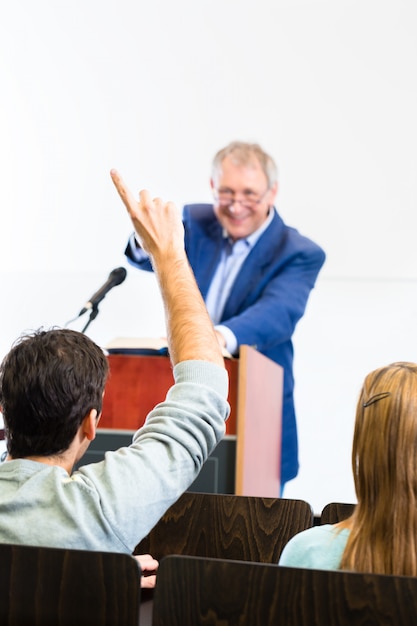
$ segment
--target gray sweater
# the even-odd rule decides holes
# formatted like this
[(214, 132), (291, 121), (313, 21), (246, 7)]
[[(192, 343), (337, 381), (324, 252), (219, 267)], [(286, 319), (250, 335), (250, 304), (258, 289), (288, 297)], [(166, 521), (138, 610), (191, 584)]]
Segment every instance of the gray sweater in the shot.
[(175, 385), (169, 390), (166, 400), (150, 412), (143, 427), (134, 434), (132, 443), (129, 447), (107, 452), (104, 461), (84, 466), (70, 476), (63, 468), (23, 459), (17, 459), (0, 464), (0, 542), (130, 553), (170, 506), (189, 486), (197, 476), (203, 464), (223, 436), (229, 411), (227, 402), (228, 382), (226, 371), (214, 364), (202, 361), (187, 361), (178, 364), (174, 369)]

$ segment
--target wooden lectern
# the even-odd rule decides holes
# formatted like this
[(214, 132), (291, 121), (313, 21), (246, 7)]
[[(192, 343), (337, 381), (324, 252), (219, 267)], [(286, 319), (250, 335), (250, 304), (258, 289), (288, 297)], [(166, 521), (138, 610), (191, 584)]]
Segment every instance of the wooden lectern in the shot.
[[(280, 492), (280, 472), (283, 372), (281, 367), (249, 346), (241, 346), (239, 359), (224, 359), (230, 380), (228, 400), (231, 406), (231, 414), (226, 424), (226, 439), (235, 446), (234, 493), (240, 495), (270, 497), (278, 497)], [(173, 384), (172, 367), (168, 356), (110, 354), (108, 358), (110, 367), (110, 376), (106, 386), (99, 432), (130, 432), (129, 436), (143, 424), (149, 411), (159, 402), (163, 401), (169, 388)]]

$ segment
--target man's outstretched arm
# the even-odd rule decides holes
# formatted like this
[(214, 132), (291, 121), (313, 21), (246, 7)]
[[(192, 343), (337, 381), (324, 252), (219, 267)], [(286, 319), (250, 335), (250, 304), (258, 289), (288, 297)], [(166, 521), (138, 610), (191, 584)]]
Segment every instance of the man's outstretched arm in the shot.
[(144, 250), (150, 255), (153, 267), (158, 280), (165, 310), (169, 351), (173, 365), (186, 360), (203, 360), (212, 362), (224, 367), (224, 363), (219, 344), (185, 252), (184, 243), (184, 232), (180, 214), (172, 202), (165, 202), (158, 198), (152, 199), (148, 191), (141, 191), (137, 201), (116, 170), (111, 170), (111, 177), (132, 221), (137, 236)]

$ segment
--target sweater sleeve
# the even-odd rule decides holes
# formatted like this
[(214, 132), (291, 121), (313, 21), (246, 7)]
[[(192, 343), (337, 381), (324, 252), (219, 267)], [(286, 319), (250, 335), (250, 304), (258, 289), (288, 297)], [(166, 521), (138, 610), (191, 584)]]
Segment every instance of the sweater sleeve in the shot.
[(122, 550), (131, 552), (137, 544), (150, 530), (169, 507), (190, 485), (199, 473), (203, 464), (224, 435), (226, 420), (231, 410), (227, 402), (228, 386), (228, 377), (225, 369), (204, 361), (186, 361), (176, 365), (174, 369), (175, 383), (168, 392), (166, 400), (155, 407), (149, 414), (143, 427), (134, 434), (132, 444), (128, 447), (106, 453), (104, 461), (82, 467), (78, 473), (92, 492), (92, 505), (102, 518), (102, 523), (118, 536)]

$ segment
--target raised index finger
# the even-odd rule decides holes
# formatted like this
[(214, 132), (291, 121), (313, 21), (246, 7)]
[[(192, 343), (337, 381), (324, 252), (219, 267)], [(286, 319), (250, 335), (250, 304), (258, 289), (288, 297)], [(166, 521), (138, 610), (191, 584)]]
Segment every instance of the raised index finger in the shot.
[(129, 213), (130, 214), (134, 213), (138, 206), (138, 202), (137, 201), (124, 182), (118, 171), (115, 169), (110, 170), (110, 175), (115, 186), (118, 192), (120, 197), (125, 205)]

